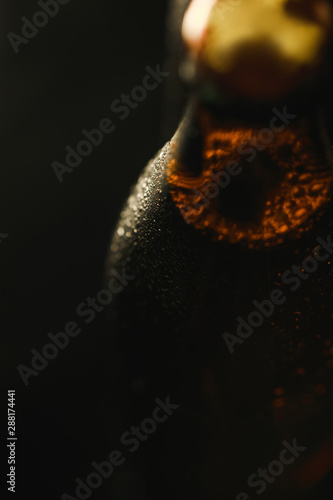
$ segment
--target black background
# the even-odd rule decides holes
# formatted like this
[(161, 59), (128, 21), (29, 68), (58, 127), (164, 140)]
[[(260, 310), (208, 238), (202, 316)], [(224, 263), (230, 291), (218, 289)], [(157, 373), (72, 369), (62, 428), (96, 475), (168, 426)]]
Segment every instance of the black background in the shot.
[[(6, 36), (10, 32), (21, 34), (23, 15), (30, 19), (40, 7), (34, 0), (1, 0), (0, 13), (1, 40), (0, 45), (1, 72), (0, 78), (1, 148), (0, 184), (1, 188), (0, 233), (9, 234), (0, 244), (1, 292), (1, 435), (6, 439), (7, 389), (16, 389), (17, 459), (16, 498), (59, 499), (64, 492), (74, 495), (75, 477), (84, 479), (91, 470), (91, 462), (104, 460), (112, 449), (116, 448), (124, 428), (120, 409), (114, 400), (118, 361), (112, 350), (112, 333), (102, 312), (91, 325), (83, 326), (82, 333), (37, 376), (31, 376), (26, 388), (17, 370), (19, 364), (30, 366), (33, 348), (40, 351), (47, 341), (47, 334), (61, 332), (68, 321), (77, 320), (75, 309), (87, 296), (94, 297), (102, 286), (104, 260), (111, 232), (130, 187), (145, 164), (166, 141), (176, 121), (167, 128), (167, 88), (177, 84), (177, 74), (172, 70), (168, 82), (159, 86), (123, 122), (111, 113), (110, 104), (123, 93), (142, 83), (147, 64), (154, 68), (166, 59), (165, 29), (167, 13), (167, 0), (153, 0), (72, 0), (26, 45), (22, 44), (17, 55)], [(74, 147), (83, 138), (80, 130), (96, 128), (100, 120), (106, 117), (113, 119), (117, 129), (70, 174), (65, 174), (63, 182), (59, 182), (51, 166), (52, 161), (64, 162), (66, 145)], [(94, 498), (139, 498), (140, 493), (126, 490), (124, 477), (110, 479), (94, 492)], [(1, 482), (5, 481), (9, 466), (3, 461), (1, 467)], [(9, 497), (14, 495), (4, 489)]]
[[(1, 463), (0, 473), (4, 498), (15, 498), (5, 484), (8, 471), (6, 447), (7, 429), (7, 389), (16, 389), (17, 461), (16, 499), (59, 500), (64, 492), (75, 496), (75, 478), (85, 479), (92, 471), (91, 462), (106, 460), (111, 450), (119, 449), (119, 437), (132, 425), (140, 422), (126, 421), (118, 387), (121, 364), (113, 345), (113, 332), (104, 313), (99, 313), (90, 325), (80, 322), (75, 311), (78, 305), (89, 296), (94, 298), (103, 285), (103, 267), (111, 233), (130, 188), (146, 163), (173, 133), (182, 111), (183, 90), (178, 81), (176, 57), (170, 61), (166, 43), (168, 0), (72, 0), (26, 45), (22, 45), (16, 55), (7, 37), (8, 32), (21, 33), (23, 15), (30, 19), (40, 8), (35, 0), (0, 0), (0, 138), (1, 163), (0, 168), (0, 233), (8, 234), (7, 239), (0, 239), (0, 371), (1, 375), (0, 396)], [(116, 129), (70, 174), (65, 174), (63, 182), (59, 182), (51, 166), (53, 161), (64, 163), (67, 144), (74, 148), (82, 138), (82, 129), (92, 130), (105, 117), (115, 120)], [(19, 364), (30, 366), (33, 348), (40, 352), (48, 340), (47, 334), (61, 332), (68, 321), (79, 321), (82, 332), (37, 376), (31, 376), (26, 388), (17, 370)], [(171, 75), (122, 121), (110, 111), (111, 102), (141, 84), (147, 64), (153, 68), (162, 62)], [(130, 475), (131, 463), (128, 459), (91, 497), (95, 500), (134, 500), (144, 498), (144, 484)], [(177, 49), (177, 23), (172, 37)], [(187, 0), (173, 1), (182, 6)], [(326, 107), (332, 109), (331, 99)]]

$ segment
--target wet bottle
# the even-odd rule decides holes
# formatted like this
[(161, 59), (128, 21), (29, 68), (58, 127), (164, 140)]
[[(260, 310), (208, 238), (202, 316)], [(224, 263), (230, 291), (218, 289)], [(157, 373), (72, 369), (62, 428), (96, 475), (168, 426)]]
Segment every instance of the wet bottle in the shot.
[(107, 263), (107, 279), (118, 268), (135, 277), (113, 303), (112, 320), (124, 366), (124, 391), (128, 391), (128, 408), (134, 418), (145, 417), (155, 398), (166, 394), (180, 409), (155, 431), (136, 466), (147, 484), (143, 498), (196, 498), (201, 500), (230, 499), (305, 500), (333, 498), (333, 252), (332, 155), (330, 119), (330, 37), (333, 21), (333, 6), (327, 1), (191, 1), (186, 12), (181, 32), (187, 53), (180, 70), (191, 90), (185, 115), (175, 135), (146, 167), (125, 204), (111, 242)]

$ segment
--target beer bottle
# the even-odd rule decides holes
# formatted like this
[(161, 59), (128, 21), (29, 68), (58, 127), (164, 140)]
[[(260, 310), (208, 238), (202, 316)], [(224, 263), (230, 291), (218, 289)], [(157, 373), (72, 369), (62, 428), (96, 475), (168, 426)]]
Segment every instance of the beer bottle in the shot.
[(182, 23), (182, 39), (186, 51), (179, 70), (190, 91), (186, 112), (174, 136), (145, 168), (125, 204), (111, 242), (107, 263), (108, 280), (115, 269), (123, 269), (134, 278), (114, 302), (112, 319), (126, 367), (126, 383), (133, 415), (142, 415), (157, 396), (164, 394), (180, 406), (167, 423), (160, 425), (146, 450), (144, 474), (148, 498), (196, 498), (202, 500), (252, 500), (260, 496), (263, 500), (331, 499), (333, 494), (333, 264), (332, 152), (330, 122), (330, 58), (333, 8), (329, 1), (247, 0), (191, 0)]

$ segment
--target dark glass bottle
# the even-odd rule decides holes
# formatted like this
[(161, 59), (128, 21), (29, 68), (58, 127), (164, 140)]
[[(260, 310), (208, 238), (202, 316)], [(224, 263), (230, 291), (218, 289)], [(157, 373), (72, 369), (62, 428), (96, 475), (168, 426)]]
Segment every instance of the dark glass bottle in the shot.
[[(246, 80), (251, 67), (234, 66), (234, 72), (223, 72), (209, 64), (214, 55), (204, 58), (205, 49), (215, 51), (202, 37), (198, 46), (186, 40), (190, 54), (183, 71), (191, 80), (192, 92), (185, 116), (175, 135), (146, 167), (125, 205), (111, 243), (107, 264), (108, 276), (116, 267), (136, 277), (114, 303), (114, 326), (124, 358), (126, 381), (132, 415), (144, 417), (155, 397), (166, 394), (181, 407), (146, 447), (147, 468), (137, 465), (146, 479), (148, 498), (180, 498), (253, 500), (258, 497), (269, 500), (333, 499), (333, 318), (332, 269), (333, 247), (332, 164), (328, 110), (327, 80), (330, 76), (325, 56), (306, 73), (301, 60), (299, 74), (293, 68), (293, 76), (283, 74), (278, 84), (271, 77), (270, 58), (279, 58), (269, 52), (258, 53), (257, 41), (236, 55), (242, 60), (249, 58), (258, 64)], [(290, 2), (274, 2), (284, 6), (288, 15), (308, 21), (315, 15), (310, 2)], [(142, 392), (133, 390), (133, 381), (142, 380)], [(263, 92), (261, 75), (268, 73)], [(206, 35), (209, 42), (209, 21)]]

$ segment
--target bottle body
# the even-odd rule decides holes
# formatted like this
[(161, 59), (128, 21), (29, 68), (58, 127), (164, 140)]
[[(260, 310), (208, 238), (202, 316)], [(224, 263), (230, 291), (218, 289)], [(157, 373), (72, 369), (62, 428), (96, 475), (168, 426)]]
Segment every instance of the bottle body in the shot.
[[(122, 324), (123, 347), (126, 352), (131, 342), (136, 362), (129, 361), (128, 377), (143, 377), (147, 389), (142, 399), (156, 396), (159, 391), (170, 394), (181, 408), (169, 432), (165, 430), (168, 446), (161, 454), (165, 460), (164, 480), (166, 491), (174, 496), (191, 491), (197, 499), (237, 498), (255, 498), (258, 493), (268, 500), (306, 498), (333, 467), (333, 449), (331, 427), (333, 412), (333, 351), (331, 243), (333, 239), (332, 205), (328, 203), (320, 217), (298, 237), (270, 247), (252, 248), (245, 244), (212, 239), (210, 234), (203, 234), (185, 221), (173, 198), (168, 180), (168, 171), (174, 152), (172, 140), (146, 168), (125, 206), (113, 239), (108, 263), (109, 269), (123, 267), (136, 279), (115, 305)], [(293, 446), (297, 450), (283, 452), (288, 464), (280, 461), (281, 452)]]

